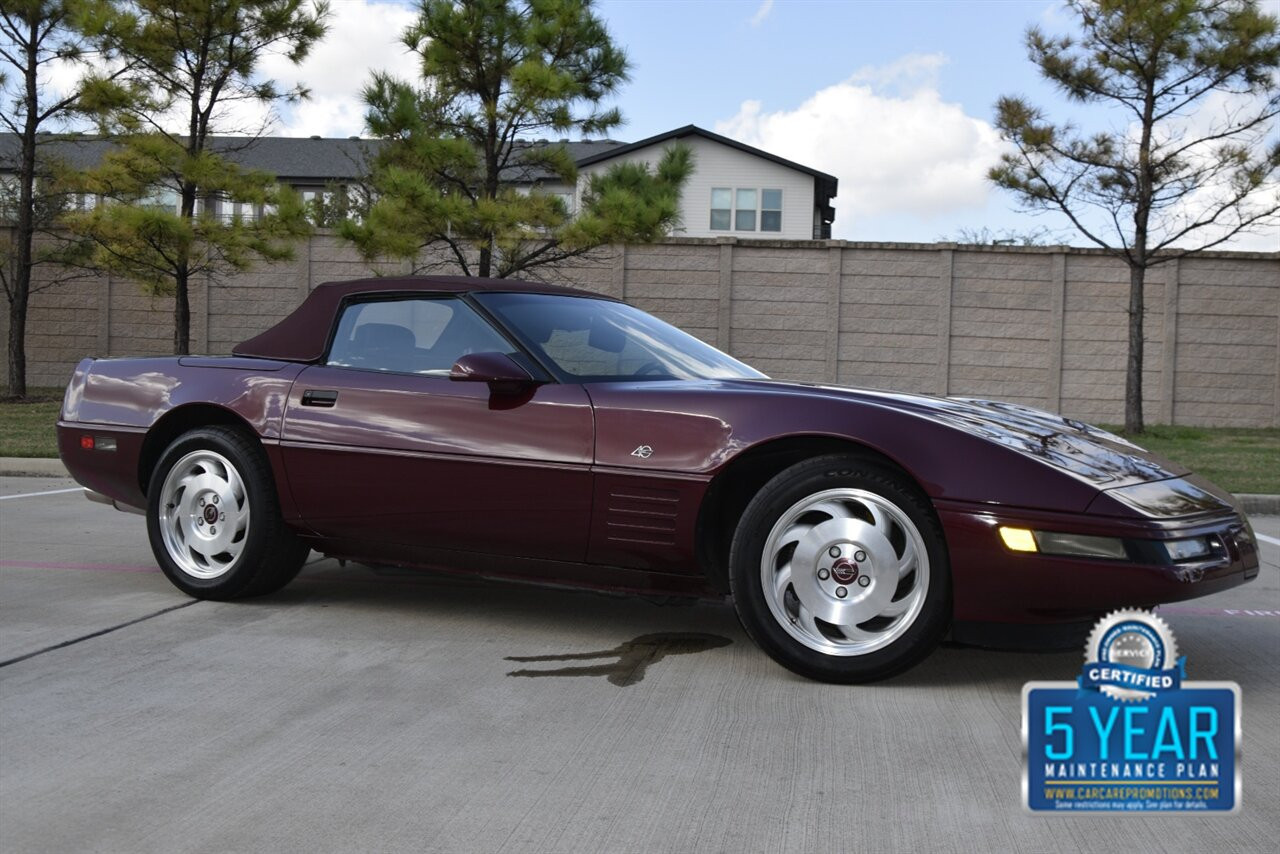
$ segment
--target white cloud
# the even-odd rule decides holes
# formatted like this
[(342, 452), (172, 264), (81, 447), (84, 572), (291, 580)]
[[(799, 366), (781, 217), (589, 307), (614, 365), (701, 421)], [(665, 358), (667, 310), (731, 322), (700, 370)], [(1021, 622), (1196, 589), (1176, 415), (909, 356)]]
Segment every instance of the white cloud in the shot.
[(1003, 144), (991, 124), (966, 115), (959, 104), (944, 102), (936, 87), (936, 73), (946, 60), (941, 55), (909, 55), (885, 66), (860, 69), (845, 81), (820, 90), (794, 109), (765, 112), (758, 101), (745, 101), (736, 116), (716, 124), (717, 132), (837, 176), (840, 180), (834, 236), (848, 238), (859, 236), (859, 225), (884, 215), (908, 214), (930, 219), (963, 210), (980, 211), (993, 191), (984, 174), (997, 160)]
[(758, 27), (768, 17), (772, 10), (774, 5), (774, 0), (763, 0), (763, 1), (749, 20), (750, 27)]
[(884, 94), (893, 94), (908, 96), (924, 89), (936, 88), (939, 70), (948, 62), (946, 55), (938, 53), (927, 54), (911, 53), (880, 66), (866, 66), (855, 71), (848, 82), (868, 85)]
[[(418, 59), (399, 42), (400, 36), (416, 17), (414, 10), (390, 0), (345, 0), (332, 4), (328, 33), (297, 66), (280, 54), (268, 54), (259, 59), (256, 78), (274, 80), (282, 92), (300, 84), (310, 90), (310, 98), (294, 106), (276, 106), (267, 132), (273, 135), (342, 137), (364, 133), (364, 107), (360, 92), (375, 70), (386, 71), (401, 79), (415, 80), (418, 76)], [(273, 113), (257, 104), (227, 101), (218, 112), (217, 131), (228, 133), (256, 132)], [(54, 61), (46, 66), (40, 82), (54, 95), (69, 93), (86, 68), (81, 64)], [(165, 125), (181, 133), (186, 121), (186, 108), (179, 104), (167, 117)]]
[(1057, 33), (1073, 29), (1078, 26), (1079, 18), (1068, 6), (1065, 0), (1052, 0), (1042, 11), (1039, 17), (1040, 25), (1052, 33)]
[[(1240, 127), (1240, 123), (1267, 110), (1266, 98), (1216, 91), (1208, 94), (1183, 115), (1172, 118), (1157, 128), (1156, 151), (1158, 157), (1165, 152), (1186, 147), (1182, 156), (1190, 170), (1211, 169), (1221, 161), (1221, 148), (1225, 145), (1242, 145), (1254, 152), (1262, 152), (1280, 136), (1274, 122), (1265, 122), (1246, 132), (1234, 133), (1229, 140), (1216, 139), (1224, 133)], [(1227, 179), (1229, 172), (1223, 171), (1216, 182), (1198, 187), (1170, 208), (1157, 211), (1154, 219), (1152, 239), (1159, 241), (1179, 232), (1192, 222), (1205, 220), (1214, 212), (1229, 204), (1237, 195)], [(1212, 247), (1249, 251), (1280, 251), (1280, 217), (1273, 215), (1225, 242)], [(1216, 220), (1194, 230), (1175, 242), (1176, 246), (1196, 248), (1212, 244), (1224, 237), (1242, 221), (1232, 208)], [(1273, 173), (1270, 179), (1249, 195), (1238, 211), (1247, 218), (1280, 205), (1280, 175)], [(1141, 125), (1135, 122), (1128, 129), (1129, 143), (1136, 147)]]
[(333, 4), (329, 32), (300, 65), (295, 66), (282, 56), (274, 55), (264, 58), (259, 67), (259, 76), (274, 80), (284, 89), (300, 83), (311, 90), (311, 98), (285, 111), (271, 132), (282, 136), (345, 136), (362, 134), (364, 127), (364, 107), (360, 94), (374, 70), (381, 70), (403, 79), (415, 79), (418, 73), (417, 57), (409, 52), (399, 41), (402, 32), (416, 18), (413, 10), (394, 3), (375, 0), (348, 0)]

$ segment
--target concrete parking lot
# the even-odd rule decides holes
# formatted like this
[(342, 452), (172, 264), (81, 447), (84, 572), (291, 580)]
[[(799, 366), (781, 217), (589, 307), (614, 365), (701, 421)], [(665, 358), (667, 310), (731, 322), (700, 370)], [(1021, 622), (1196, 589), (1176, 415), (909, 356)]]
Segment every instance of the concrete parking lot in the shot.
[[(0, 849), (7, 851), (690, 851), (1273, 850), (1280, 829), (1280, 517), (1257, 517), (1265, 564), (1257, 581), (1217, 596), (1163, 609), (1194, 679), (1235, 680), (1244, 696), (1244, 809), (1234, 817), (1031, 816), (1020, 807), (1020, 690), (1028, 679), (1073, 679), (1083, 652), (1013, 653), (946, 646), (910, 673), (874, 687), (835, 687), (804, 681), (775, 665), (744, 636), (729, 605), (716, 602), (673, 604), (346, 565), (317, 557), (281, 595), (245, 603), (192, 602), (172, 588), (151, 560), (143, 519), (84, 501), (69, 480), (0, 477), (0, 663), (0, 756)], [(642, 635), (699, 634), (656, 660)]]

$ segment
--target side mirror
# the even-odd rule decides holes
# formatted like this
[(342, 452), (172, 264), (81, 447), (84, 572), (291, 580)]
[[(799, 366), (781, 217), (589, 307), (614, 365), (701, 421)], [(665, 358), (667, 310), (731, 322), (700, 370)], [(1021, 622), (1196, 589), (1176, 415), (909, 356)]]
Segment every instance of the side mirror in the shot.
[(479, 352), (465, 355), (459, 358), (449, 373), (450, 380), (468, 382), (486, 382), (493, 392), (499, 394), (517, 394), (526, 390), (536, 382), (529, 372), (505, 354), (497, 352)]

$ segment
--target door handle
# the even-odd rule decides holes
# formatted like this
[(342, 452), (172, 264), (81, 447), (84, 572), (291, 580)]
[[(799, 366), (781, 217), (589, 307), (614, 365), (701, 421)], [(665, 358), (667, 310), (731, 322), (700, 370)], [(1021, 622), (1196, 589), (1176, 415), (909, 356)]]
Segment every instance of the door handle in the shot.
[(309, 389), (304, 391), (301, 402), (303, 406), (323, 407), (330, 408), (335, 406), (338, 395), (337, 390), (317, 390)]

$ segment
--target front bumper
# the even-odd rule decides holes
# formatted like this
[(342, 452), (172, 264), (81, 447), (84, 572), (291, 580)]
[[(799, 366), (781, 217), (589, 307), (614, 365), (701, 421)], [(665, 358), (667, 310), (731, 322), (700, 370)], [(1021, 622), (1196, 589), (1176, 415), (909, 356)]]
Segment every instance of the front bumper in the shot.
[[(1245, 583), (1258, 575), (1259, 559), (1256, 543), (1244, 517), (1233, 511), (1183, 520), (1148, 520), (1054, 513), (938, 501), (938, 513), (946, 533), (953, 579), (954, 615), (957, 621), (1012, 623), (1063, 623), (1084, 620), (1117, 608), (1145, 607), (1209, 595)], [(1215, 535), (1226, 547), (1223, 554), (1194, 561), (1153, 563), (1073, 557), (1009, 551), (997, 533), (1000, 526), (1058, 531), (1149, 542)]]

